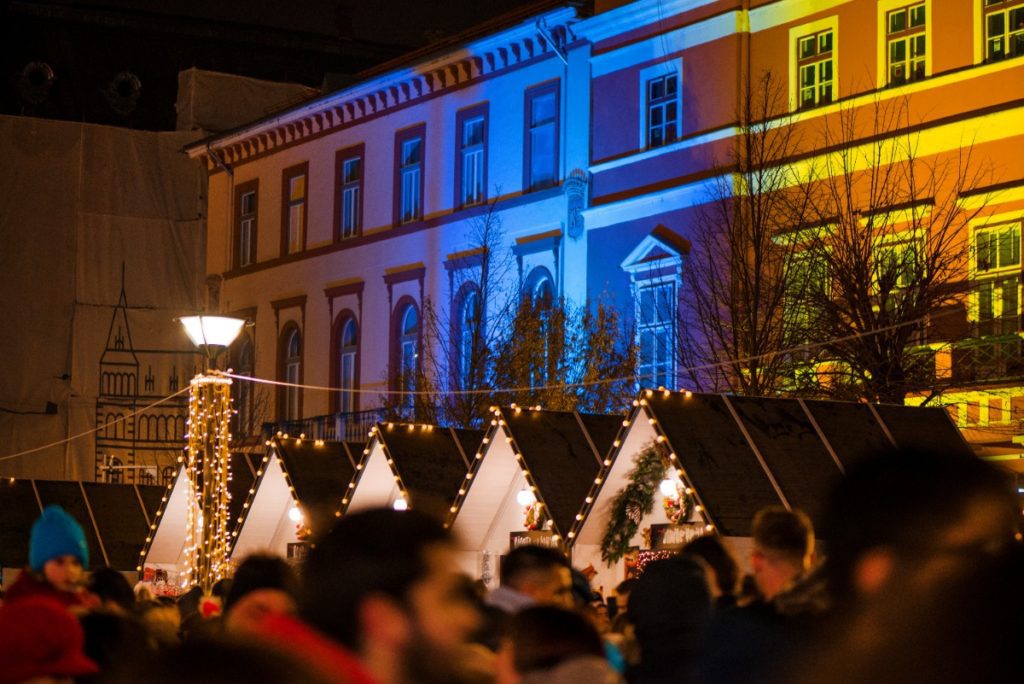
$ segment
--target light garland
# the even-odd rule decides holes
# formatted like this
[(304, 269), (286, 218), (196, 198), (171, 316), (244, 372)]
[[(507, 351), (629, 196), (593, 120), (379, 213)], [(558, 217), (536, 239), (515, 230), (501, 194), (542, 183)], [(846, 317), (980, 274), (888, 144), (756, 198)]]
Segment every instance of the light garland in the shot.
[(226, 576), (229, 568), (230, 539), (229, 516), (231, 468), (230, 455), (230, 423), (233, 413), (230, 393), (231, 379), (224, 377), (200, 374), (191, 380), (185, 469), (187, 477), (187, 509), (184, 571), (182, 575), (185, 584), (201, 586), (208, 593), (215, 583)]

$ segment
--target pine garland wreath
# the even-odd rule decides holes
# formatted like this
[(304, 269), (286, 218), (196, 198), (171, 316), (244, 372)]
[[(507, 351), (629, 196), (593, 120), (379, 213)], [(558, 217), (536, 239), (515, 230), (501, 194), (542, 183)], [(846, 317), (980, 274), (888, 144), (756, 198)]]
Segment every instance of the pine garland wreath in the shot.
[(611, 516), (604, 533), (601, 544), (602, 559), (609, 564), (617, 562), (628, 552), (632, 538), (636, 535), (642, 515), (652, 512), (660, 483), (665, 477), (667, 465), (653, 442), (640, 452), (633, 468), (628, 475), (629, 483), (616, 496), (611, 505)]

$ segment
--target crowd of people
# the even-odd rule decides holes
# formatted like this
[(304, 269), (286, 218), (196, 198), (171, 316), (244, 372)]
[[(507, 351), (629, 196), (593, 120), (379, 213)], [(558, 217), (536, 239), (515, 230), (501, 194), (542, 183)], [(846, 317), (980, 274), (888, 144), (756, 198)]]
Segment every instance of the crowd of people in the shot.
[(81, 525), (58, 506), (47, 507), (32, 529), (28, 566), (5, 592), (0, 609), (0, 684), (71, 682), (394, 684), (409, 682), (466, 684), (732, 682), (1017, 682), (1017, 643), (1024, 620), (1024, 552), (1019, 531), (1020, 509), (1007, 477), (983, 462), (937, 453), (902, 451), (865, 460), (847, 474), (828, 498), (817, 532), (804, 512), (786, 507), (765, 507), (752, 519), (747, 557), (738, 560), (720, 536), (698, 537), (672, 557), (652, 562), (605, 597), (558, 550), (536, 546), (516, 547), (501, 560), (500, 585), (491, 591), (458, 570), (455, 541), (441, 523), (422, 512), (379, 509), (345, 515), (318, 539), (299, 569), (273, 555), (250, 555), (207, 596), (196, 587), (176, 599), (149, 596), (109, 567), (86, 574), (90, 556)]

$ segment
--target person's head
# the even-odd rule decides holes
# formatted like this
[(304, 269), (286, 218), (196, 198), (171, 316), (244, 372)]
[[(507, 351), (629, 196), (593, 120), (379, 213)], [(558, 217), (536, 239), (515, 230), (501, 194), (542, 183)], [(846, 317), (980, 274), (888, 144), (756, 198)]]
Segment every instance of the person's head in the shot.
[(840, 598), (875, 594), (896, 578), (914, 583), (934, 581), (964, 563), (999, 550), (1010, 543), (1018, 531), (1016, 503), (1008, 477), (980, 459), (949, 453), (902, 449), (879, 454), (858, 464), (839, 482), (829, 499), (825, 514), (824, 538), (828, 540), (827, 574), (835, 595)]
[(51, 598), (27, 597), (0, 605), (0, 684), (15, 684), (21, 682), (70, 682), (71, 678), (97, 673), (97, 665), (83, 653), (83, 631), (77, 619), (63, 606)]
[(569, 659), (582, 656), (603, 656), (603, 647), (601, 638), (592, 624), (582, 614), (557, 606), (539, 605), (524, 609), (515, 615), (511, 622), (509, 635), (513, 664), (520, 676), (539, 670), (547, 670)]
[(77, 590), (84, 578), (84, 568), (88, 566), (89, 560), (88, 547), (83, 529), (76, 520), (57, 505), (48, 505), (33, 525), (30, 538), (29, 559), (30, 568), (35, 572), (42, 575), (47, 582), (59, 589), (67, 591)]
[(812, 524), (806, 514), (797, 509), (789, 510), (780, 506), (769, 506), (758, 511), (752, 522), (753, 549), (751, 555), (751, 566), (757, 587), (764, 598), (770, 600), (788, 586), (802, 573), (810, 568), (814, 559), (814, 533)]
[(104, 608), (117, 612), (125, 613), (131, 611), (135, 604), (135, 596), (131, 585), (122, 573), (110, 567), (103, 567), (92, 572), (87, 583), (88, 590), (99, 598)]
[(629, 598), (637, 580), (634, 578), (629, 578), (619, 583), (614, 590), (614, 595), (616, 599), (617, 607), (619, 613), (625, 613), (628, 609)]
[(711, 571), (713, 581), (708, 584), (713, 597), (735, 595), (739, 578), (739, 566), (719, 535), (704, 535), (691, 541), (684, 547), (683, 552), (703, 559)]
[(463, 643), (479, 624), (479, 614), (466, 593), (455, 563), (454, 548), (449, 532), (433, 518), (419, 512), (375, 509), (347, 515), (340, 519), (312, 549), (304, 565), (300, 598), (300, 616), (320, 631), (354, 650), (366, 662), (388, 658), (404, 667), (411, 656), (437, 660)]
[(292, 567), (282, 557), (266, 554), (255, 554), (247, 557), (239, 566), (230, 585), (225, 602), (225, 619), (228, 630), (245, 632), (255, 628), (267, 614), (290, 614), (296, 611), (298, 596), (298, 579)]
[(518, 547), (505, 556), (501, 564), (501, 585), (531, 597), (538, 603), (572, 608), (573, 604), (573, 576), (567, 559), (557, 550), (540, 546), (529, 545)]

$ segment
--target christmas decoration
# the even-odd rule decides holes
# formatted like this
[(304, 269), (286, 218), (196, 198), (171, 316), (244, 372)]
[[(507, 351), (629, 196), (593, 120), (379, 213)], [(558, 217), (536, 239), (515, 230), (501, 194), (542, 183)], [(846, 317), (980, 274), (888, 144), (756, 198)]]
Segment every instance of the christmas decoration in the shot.
[(629, 483), (616, 494), (611, 506), (611, 515), (601, 542), (602, 559), (609, 564), (616, 562), (623, 557), (630, 547), (631, 541), (637, 532), (641, 518), (653, 510), (656, 494), (667, 470), (666, 462), (653, 442), (638, 454), (633, 468), (628, 475)]
[(188, 499), (183, 582), (189, 586), (197, 584), (208, 593), (216, 581), (226, 576), (229, 566), (230, 532), (228, 522), (228, 506), (231, 498), (228, 486), (231, 478), (229, 443), (232, 411), (230, 393), (231, 379), (221, 376), (200, 374), (191, 380), (188, 431), (188, 443), (185, 454), (185, 468), (188, 480)]

